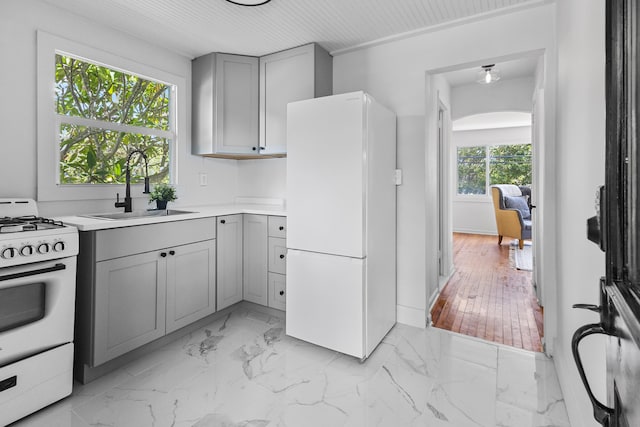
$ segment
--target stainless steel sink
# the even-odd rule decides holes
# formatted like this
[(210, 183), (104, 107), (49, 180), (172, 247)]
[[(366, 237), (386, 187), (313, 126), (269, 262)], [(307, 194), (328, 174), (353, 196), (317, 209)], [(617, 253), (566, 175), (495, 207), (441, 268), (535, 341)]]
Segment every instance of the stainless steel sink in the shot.
[(169, 216), (196, 213), (191, 211), (175, 210), (169, 209), (167, 210), (140, 210), (129, 212), (104, 213), (98, 214), (94, 214), (80, 215), (84, 217), (111, 220), (134, 219), (148, 217), (152, 217)]

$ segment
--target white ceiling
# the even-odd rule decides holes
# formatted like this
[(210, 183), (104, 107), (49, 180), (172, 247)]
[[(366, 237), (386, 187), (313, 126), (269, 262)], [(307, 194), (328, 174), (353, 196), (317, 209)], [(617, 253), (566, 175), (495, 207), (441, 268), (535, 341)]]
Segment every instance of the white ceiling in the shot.
[(440, 25), (498, 13), (507, 13), (519, 8), (534, 5), (545, 0), (274, 0), (262, 6), (244, 7), (221, 0), (43, 0), (51, 4), (159, 45), (192, 58), (211, 52), (223, 52), (259, 56), (311, 42), (317, 42), (327, 50), (334, 53), (379, 40)]

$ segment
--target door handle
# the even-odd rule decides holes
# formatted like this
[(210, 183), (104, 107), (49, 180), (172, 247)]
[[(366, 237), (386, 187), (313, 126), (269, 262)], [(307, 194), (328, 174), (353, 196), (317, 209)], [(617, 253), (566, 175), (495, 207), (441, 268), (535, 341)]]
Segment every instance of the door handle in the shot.
[(600, 306), (595, 305), (591, 304), (574, 304), (571, 308), (584, 309), (592, 311), (593, 311), (597, 313), (601, 313), (602, 310)]
[(588, 382), (581, 359), (579, 352), (579, 345), (580, 341), (588, 336), (596, 334), (603, 334), (609, 336), (613, 336), (604, 327), (602, 323), (596, 324), (587, 324), (577, 329), (573, 335), (571, 344), (573, 356), (575, 362), (581, 379), (592, 405), (594, 418), (602, 425), (606, 427), (610, 425), (614, 410), (606, 406), (596, 399), (592, 391)]
[(6, 281), (21, 278), (52, 272), (58, 271), (66, 269), (66, 264), (58, 263), (53, 266), (29, 271), (28, 271), (0, 276), (0, 281)]

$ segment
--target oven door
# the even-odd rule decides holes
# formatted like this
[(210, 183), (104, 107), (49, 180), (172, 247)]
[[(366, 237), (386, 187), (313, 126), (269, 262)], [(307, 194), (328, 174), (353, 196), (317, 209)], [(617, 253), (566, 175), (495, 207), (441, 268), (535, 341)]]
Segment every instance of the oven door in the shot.
[(76, 257), (60, 259), (0, 269), (0, 367), (60, 345), (73, 341)]

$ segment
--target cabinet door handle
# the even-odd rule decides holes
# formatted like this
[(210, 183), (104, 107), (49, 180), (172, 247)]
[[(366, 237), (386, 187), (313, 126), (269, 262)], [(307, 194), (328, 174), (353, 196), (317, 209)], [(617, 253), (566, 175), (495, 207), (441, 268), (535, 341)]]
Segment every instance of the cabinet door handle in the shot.
[(227, 221), (223, 219), (219, 222), (222, 224), (225, 224), (226, 222)]
[(173, 256), (173, 254), (174, 256), (176, 252), (174, 250), (170, 250), (169, 253), (169, 254)]
[(285, 257), (285, 255), (284, 254), (280, 254), (279, 258), (280, 256), (280, 259), (284, 259)]
[(282, 231), (284, 230), (284, 226), (279, 226), (279, 230)]
[(279, 295), (282, 295), (280, 296), (284, 295), (284, 291), (282, 289), (279, 293)]
[(162, 252), (161, 251), (160, 256), (164, 258), (165, 256), (166, 258), (167, 254), (166, 252)]
[(252, 146), (252, 150), (255, 151), (258, 149), (254, 146), (253, 148)]

